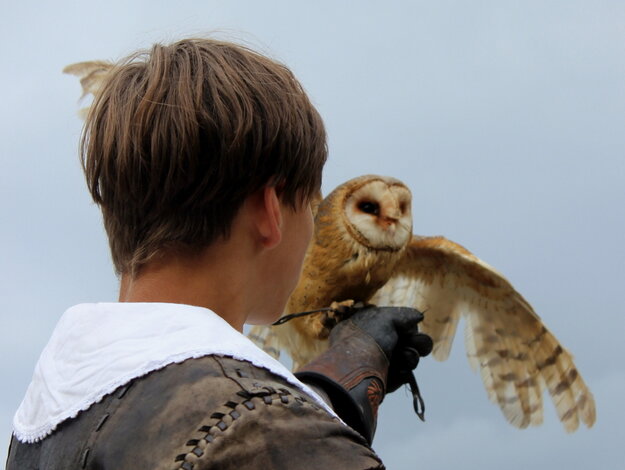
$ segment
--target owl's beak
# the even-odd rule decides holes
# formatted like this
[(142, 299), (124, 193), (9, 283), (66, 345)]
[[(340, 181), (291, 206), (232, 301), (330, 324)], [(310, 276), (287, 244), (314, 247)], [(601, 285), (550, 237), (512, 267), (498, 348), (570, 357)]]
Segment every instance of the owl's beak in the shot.
[(388, 230), (388, 229), (392, 227), (394, 228), (398, 220), (397, 218), (387, 216), (383, 216), (378, 218), (379, 222), (382, 227), (383, 228)]

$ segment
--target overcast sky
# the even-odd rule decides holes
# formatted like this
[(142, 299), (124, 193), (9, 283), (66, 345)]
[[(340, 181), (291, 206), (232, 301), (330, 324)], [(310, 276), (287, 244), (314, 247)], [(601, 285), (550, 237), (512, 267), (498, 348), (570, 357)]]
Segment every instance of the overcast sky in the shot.
[(117, 288), (98, 211), (88, 199), (78, 160), (77, 145), (81, 124), (76, 114), (80, 89), (77, 78), (61, 74), (64, 65), (83, 60), (120, 58), (138, 48), (217, 30), (225, 37), (243, 40), (289, 65), (302, 82), (327, 123), (330, 157), (324, 176), (324, 191), (359, 174), (374, 173), (399, 177), (413, 190), (414, 232), (425, 235), (441, 234), (463, 245), (504, 273), (532, 304), (556, 336), (572, 353), (597, 402), (598, 416), (595, 428), (566, 435), (548, 401), (544, 426), (520, 431), (511, 427), (486, 396), (480, 378), (469, 370), (461, 333), (457, 336), (449, 362), (423, 361), (417, 374), (427, 405), (427, 423), (420, 423), (411, 410), (410, 396), (400, 390), (384, 402), (374, 447), (391, 469), (523, 469), (527, 468), (618, 469), (624, 466), (625, 370), (624, 230), (625, 224), (625, 1), (348, 1), (111, 1), (7, 2), (0, 18), (0, 56), (2, 60), (0, 122), (0, 267), (1, 337), (0, 438), (8, 444), (12, 416), (25, 391), (35, 363), (58, 318), (67, 307), (82, 302), (115, 300)]

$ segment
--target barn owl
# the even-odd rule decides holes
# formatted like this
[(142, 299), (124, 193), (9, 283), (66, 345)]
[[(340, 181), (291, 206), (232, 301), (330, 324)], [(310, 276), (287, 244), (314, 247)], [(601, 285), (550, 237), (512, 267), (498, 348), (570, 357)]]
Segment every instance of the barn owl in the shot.
[[(520, 428), (541, 424), (543, 417), (542, 390), (547, 389), (553, 400), (559, 417), (568, 433), (577, 430), (580, 421), (590, 427), (595, 421), (595, 406), (593, 397), (576, 368), (571, 355), (547, 329), (530, 305), (500, 273), (461, 246), (442, 237), (425, 237), (412, 235), (411, 193), (403, 183), (393, 178), (369, 175), (356, 178), (341, 185), (319, 204), (315, 218), (315, 231), (304, 261), (302, 276), (289, 300), (285, 314), (327, 307), (334, 302), (350, 300), (385, 306), (410, 306), (425, 312), (420, 328), (434, 340), (433, 357), (440, 361), (447, 359), (460, 317), (464, 316), (467, 354), (472, 368), (479, 371), (490, 400), (498, 404), (509, 423)], [(269, 352), (288, 351), (296, 367), (306, 363), (326, 349), (328, 330), (325, 314), (320, 313), (294, 319), (276, 327), (253, 327), (249, 335)]]
[[(381, 306), (412, 306), (426, 313), (420, 328), (434, 340), (433, 357), (441, 361), (448, 357), (460, 316), (465, 317), (465, 341), (470, 365), (480, 373), (490, 399), (499, 405), (508, 421), (519, 428), (541, 424), (543, 417), (542, 395), (545, 388), (549, 391), (561, 421), (568, 432), (576, 431), (580, 421), (589, 427), (593, 425), (596, 417), (594, 399), (575, 366), (571, 355), (547, 329), (529, 304), (500, 273), (459, 245), (442, 237), (425, 237), (412, 235), (411, 193), (403, 183), (393, 178), (377, 176), (362, 176), (342, 184), (320, 202), (314, 200), (315, 232), (305, 257), (302, 275), (288, 303), (284, 315), (327, 307), (336, 302), (352, 301), (372, 303)], [(249, 336), (276, 357), (282, 348), (291, 355), (295, 367), (305, 364), (325, 350), (330, 326), (324, 313), (295, 319), (277, 327), (254, 327)], [(80, 77), (84, 96), (89, 93), (96, 95), (114, 65), (108, 62), (92, 61), (69, 65), (63, 71)]]

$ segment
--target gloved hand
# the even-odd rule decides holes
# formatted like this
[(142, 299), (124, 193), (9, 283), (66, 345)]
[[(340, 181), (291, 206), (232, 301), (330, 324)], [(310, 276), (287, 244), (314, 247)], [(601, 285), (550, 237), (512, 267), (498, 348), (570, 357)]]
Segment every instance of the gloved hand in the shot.
[(432, 349), (432, 340), (426, 335), (418, 332), (418, 324), (423, 318), (423, 314), (414, 309), (399, 307), (381, 307), (369, 306), (357, 310), (350, 318), (339, 323), (330, 333), (328, 350), (310, 363), (301, 368), (295, 375), (302, 381), (322, 390), (329, 398), (334, 409), (345, 422), (358, 431), (371, 443), (373, 438), (377, 421), (377, 410), (386, 393), (394, 391), (409, 380), (411, 372), (418, 364), (419, 358), (430, 353)]

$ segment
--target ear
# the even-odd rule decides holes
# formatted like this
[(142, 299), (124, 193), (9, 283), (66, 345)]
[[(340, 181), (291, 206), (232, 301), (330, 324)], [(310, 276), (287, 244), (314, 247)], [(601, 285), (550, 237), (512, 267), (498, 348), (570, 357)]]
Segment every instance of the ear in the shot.
[(275, 247), (281, 242), (282, 236), (282, 207), (275, 187), (267, 186), (261, 191), (259, 204), (257, 218), (257, 228), (261, 237), (261, 243), (263, 247), (270, 249)]

